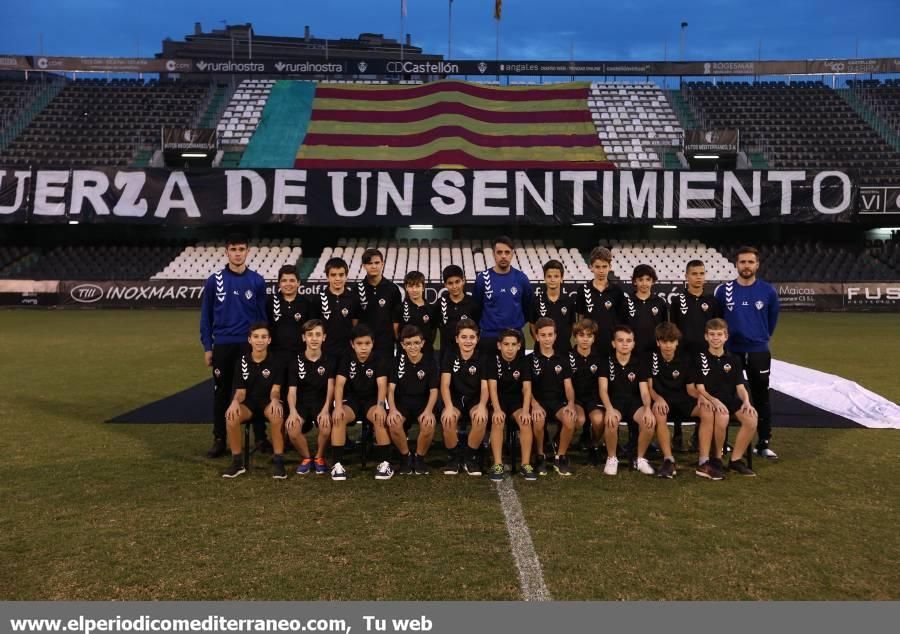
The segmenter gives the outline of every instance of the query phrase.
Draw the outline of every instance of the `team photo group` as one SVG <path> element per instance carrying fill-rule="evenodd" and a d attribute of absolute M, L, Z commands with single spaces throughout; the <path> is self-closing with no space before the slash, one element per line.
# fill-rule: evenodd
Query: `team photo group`
<path fill-rule="evenodd" d="M 748 452 L 774 461 L 769 395 L 770 341 L 780 310 L 775 288 L 757 277 L 761 254 L 753 247 L 740 247 L 735 258 L 736 277 L 707 294 L 704 262 L 692 259 L 685 268 L 685 288 L 668 302 L 653 291 L 657 273 L 647 263 L 636 266 L 631 275 L 632 291 L 610 280 L 614 260 L 609 248 L 595 247 L 588 258 L 594 279 L 568 293 L 564 291 L 565 270 L 557 259 L 543 263 L 544 283 L 533 288 L 526 275 L 512 266 L 515 246 L 505 235 L 493 240 L 493 265 L 475 276 L 473 294 L 467 293 L 464 269 L 452 263 L 442 271 L 444 290 L 432 304 L 425 301 L 426 279 L 420 271 L 408 271 L 402 287 L 383 277 L 384 253 L 374 248 L 362 253 L 365 280 L 350 283 L 348 262 L 336 257 L 325 262 L 327 285 L 318 295 L 301 295 L 298 268 L 285 264 L 278 273 L 278 292 L 267 296 L 265 279 L 247 267 L 248 239 L 234 234 L 226 240 L 227 265 L 206 280 L 199 333 L 214 382 L 213 444 L 206 457 L 232 456 L 223 477 L 234 478 L 246 473 L 241 426 L 253 425 L 256 452 L 272 455 L 272 476 L 287 478 L 285 450 L 299 453 L 298 475 L 317 474 L 339 481 L 348 479 L 347 427 L 360 423 L 370 432 L 377 481 L 399 474 L 428 475 L 435 467 L 432 444 L 443 444 L 439 473 L 481 476 L 484 468 L 492 481 L 504 479 L 503 446 L 507 444 L 519 477 L 532 482 L 552 471 L 563 477 L 574 473 L 568 450 L 579 444 L 604 475 L 616 476 L 621 460 L 642 474 L 672 479 L 677 473 L 675 454 L 691 451 L 690 465 L 699 477 L 720 481 L 728 475 L 755 476 Z M 682 438 L 682 423 L 695 424 L 689 443 Z M 728 424 L 738 425 L 736 438 L 728 443 Z M 533 341 L 533 350 L 526 350 L 525 328 Z M 624 444 L 619 441 L 620 425 L 628 431 Z"/>

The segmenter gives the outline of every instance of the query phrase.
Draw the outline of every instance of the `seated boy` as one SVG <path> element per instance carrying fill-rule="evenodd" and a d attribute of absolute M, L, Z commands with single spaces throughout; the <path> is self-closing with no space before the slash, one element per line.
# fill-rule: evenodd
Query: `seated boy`
<path fill-rule="evenodd" d="M 535 468 L 539 475 L 546 473 L 545 459 L 543 455 L 545 426 L 548 417 L 554 417 L 561 425 L 557 454 L 554 459 L 553 466 L 557 473 L 568 477 L 572 472 L 566 453 L 573 437 L 577 423 L 574 388 L 572 383 L 569 359 L 556 353 L 554 349 L 556 338 L 556 326 L 553 320 L 544 316 L 536 321 L 535 326 L 538 344 L 532 356 L 532 388 L 534 401 L 532 407 L 532 414 L 536 460 Z"/>
<path fill-rule="evenodd" d="M 616 475 L 618 468 L 618 460 L 616 456 L 618 425 L 625 420 L 629 426 L 639 426 L 637 449 L 638 455 L 643 456 L 652 438 L 655 422 L 652 412 L 648 382 L 649 374 L 644 364 L 634 352 L 634 334 L 630 327 L 621 325 L 614 328 L 612 345 L 614 352 L 610 357 L 608 363 L 608 374 L 600 377 L 600 395 L 605 411 L 605 437 L 608 455 L 604 469 L 604 474 L 612 476 Z M 645 459 L 635 460 L 635 467 L 642 473 L 650 475 L 655 472 Z"/>
<path fill-rule="evenodd" d="M 576 346 L 569 354 L 569 362 L 575 396 L 576 426 L 583 426 L 588 419 L 590 423 L 591 444 L 589 451 L 589 463 L 595 465 L 599 464 L 599 444 L 603 435 L 604 423 L 604 414 L 599 394 L 599 378 L 608 366 L 607 357 L 594 352 L 597 327 L 591 319 L 580 319 L 573 327 Z"/>
<path fill-rule="evenodd" d="M 388 360 L 377 358 L 373 352 L 374 341 L 371 330 L 365 324 L 356 324 L 351 333 L 351 353 L 339 364 L 335 382 L 335 406 L 332 418 L 333 423 L 331 440 L 334 463 L 331 470 L 332 480 L 347 480 L 347 472 L 341 462 L 345 445 L 347 425 L 363 417 L 373 424 L 375 442 L 374 455 L 378 463 L 375 474 L 375 480 L 388 480 L 394 475 L 389 460 L 390 439 L 386 425 L 387 414 L 384 406 L 388 384 Z"/>
<path fill-rule="evenodd" d="M 708 402 L 709 406 L 701 408 L 701 425 L 699 443 L 699 459 L 696 474 L 716 481 L 725 478 L 721 460 L 729 421 L 732 414 L 739 421 L 740 426 L 730 458 L 728 470 L 743 476 L 756 476 L 755 472 L 742 460 L 756 432 L 757 424 L 757 412 L 751 404 L 742 362 L 738 355 L 726 352 L 724 347 L 728 337 L 728 327 L 725 320 L 717 318 L 708 321 L 705 328 L 705 337 L 709 350 L 698 354 L 694 362 L 692 381 L 696 387 L 698 394 Z M 715 435 L 715 452 L 711 460 L 710 452 L 711 432 L 714 428 Z"/>
<path fill-rule="evenodd" d="M 432 356 L 424 354 L 425 339 L 418 326 L 408 325 L 402 328 L 399 338 L 402 350 L 396 360 L 390 380 L 388 392 L 389 415 L 387 419 L 389 435 L 401 454 L 400 474 L 428 475 L 429 471 L 424 459 L 434 437 L 436 420 L 433 412 L 437 402 L 440 379 L 438 368 Z M 419 424 L 419 432 L 414 455 L 410 455 L 407 437 L 408 429 L 414 422 Z"/>
<path fill-rule="evenodd" d="M 698 405 L 696 389 L 688 380 L 691 374 L 691 360 L 688 354 L 680 350 L 681 333 L 675 324 L 666 321 L 655 328 L 655 339 L 659 352 L 652 352 L 650 359 L 651 376 L 649 384 L 653 412 L 656 423 L 657 439 L 664 456 L 664 461 L 657 475 L 662 478 L 672 479 L 676 474 L 676 467 L 667 425 L 668 421 L 683 422 L 700 416 L 700 409 Z"/>
<path fill-rule="evenodd" d="M 226 478 L 234 478 L 246 472 L 241 451 L 241 425 L 256 419 L 264 418 L 270 423 L 273 448 L 273 477 L 277 479 L 287 478 L 284 466 L 283 410 L 280 393 L 283 373 L 281 364 L 268 349 L 271 339 L 268 323 L 259 322 L 251 325 L 248 338 L 250 351 L 241 354 L 235 366 L 233 387 L 234 395 L 231 403 L 226 412 L 226 428 L 228 444 L 232 454 L 232 463 L 221 475 Z"/>
<path fill-rule="evenodd" d="M 405 275 L 404 284 L 406 295 L 405 299 L 394 307 L 393 318 L 393 323 L 395 338 L 399 338 L 399 334 L 405 326 L 415 326 L 419 329 L 424 343 L 423 352 L 428 356 L 432 355 L 435 336 L 435 319 L 433 319 L 433 307 L 425 302 L 424 296 L 425 290 L 425 277 L 420 271 L 410 271 Z"/>
<path fill-rule="evenodd" d="M 330 413 L 334 394 L 335 373 L 334 360 L 323 353 L 323 344 L 326 338 L 323 323 L 319 320 L 309 320 L 303 324 L 302 340 L 305 345 L 305 351 L 295 356 L 289 366 L 289 387 L 287 397 L 289 415 L 286 421 L 286 431 L 291 442 L 302 458 L 296 472 L 301 475 L 307 474 L 314 468 L 316 475 L 322 475 L 328 472 L 325 454 L 331 437 L 332 425 Z M 311 457 L 306 435 L 314 426 L 318 429 L 315 461 Z"/>
<path fill-rule="evenodd" d="M 444 407 L 441 417 L 443 439 L 449 454 L 449 460 L 443 471 L 447 475 L 459 474 L 461 461 L 468 475 L 481 476 L 481 469 L 478 451 L 485 435 L 488 416 L 487 408 L 488 398 L 487 373 L 477 352 L 478 338 L 478 326 L 471 319 L 460 319 L 456 327 L 456 349 L 445 356 L 441 368 L 441 395 Z M 466 454 L 462 453 L 457 441 L 457 429 L 471 422 L 467 440 Z"/>
<path fill-rule="evenodd" d="M 502 451 L 504 424 L 518 424 L 521 456 L 520 474 L 525 480 L 532 481 L 537 479 L 534 469 L 530 462 L 531 455 L 532 433 L 530 410 L 531 406 L 531 371 L 530 360 L 520 354 L 523 338 L 520 331 L 513 329 L 506 329 L 499 333 L 495 363 L 488 367 L 488 384 L 492 408 L 490 441 L 493 460 L 490 476 L 492 480 L 498 481 L 503 479 Z"/>

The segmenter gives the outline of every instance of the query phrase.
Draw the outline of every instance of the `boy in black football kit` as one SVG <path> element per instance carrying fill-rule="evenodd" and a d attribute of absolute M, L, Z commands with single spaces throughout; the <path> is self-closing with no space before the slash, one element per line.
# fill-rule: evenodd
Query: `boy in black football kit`
<path fill-rule="evenodd" d="M 539 475 L 546 473 L 545 460 L 543 454 L 544 429 L 548 418 L 555 418 L 560 424 L 559 446 L 553 464 L 554 469 L 559 475 L 570 476 L 572 472 L 566 453 L 573 437 L 577 422 L 575 396 L 568 356 L 560 355 L 554 351 L 556 336 L 556 326 L 552 319 L 545 317 L 537 320 L 535 324 L 538 346 L 532 355 L 532 391 L 533 397 L 532 414 L 536 459 L 535 468 Z"/>
<path fill-rule="evenodd" d="M 614 326 L 623 323 L 624 301 L 624 291 L 620 286 L 608 281 L 612 257 L 610 250 L 604 247 L 595 247 L 590 254 L 590 266 L 594 276 L 594 280 L 585 284 L 580 290 L 576 300 L 576 310 L 581 317 L 590 319 L 598 326 L 595 344 L 595 351 L 602 355 L 609 353 L 607 342 L 612 341 Z"/>
<path fill-rule="evenodd" d="M 683 421 L 701 416 L 696 389 L 689 381 L 692 371 L 692 360 L 690 355 L 680 350 L 681 333 L 675 325 L 669 322 L 665 322 L 656 327 L 655 336 L 659 352 L 651 352 L 650 361 L 651 377 L 649 383 L 659 445 L 664 455 L 664 462 L 657 475 L 662 478 L 672 479 L 676 474 L 676 467 L 666 421 Z"/>
<path fill-rule="evenodd" d="M 441 336 L 441 360 L 445 359 L 447 355 L 456 351 L 456 326 L 459 321 L 464 319 L 473 320 L 477 325 L 481 315 L 481 308 L 471 295 L 465 293 L 465 277 L 462 268 L 457 265 L 449 265 L 444 268 L 442 273 L 446 294 L 440 296 L 434 305 L 434 313 Z"/>
<path fill-rule="evenodd" d="M 470 319 L 462 319 L 457 322 L 456 349 L 445 356 L 441 368 L 441 396 L 444 407 L 441 417 L 443 439 L 449 454 L 449 460 L 443 471 L 445 475 L 454 475 L 459 473 L 461 461 L 468 475 L 481 476 L 481 467 L 477 458 L 479 448 L 485 435 L 488 416 L 487 406 L 489 395 L 486 370 L 477 351 L 478 339 L 478 325 Z M 458 444 L 457 428 L 471 422 L 465 455 Z"/>
<path fill-rule="evenodd" d="M 609 356 L 603 356 L 593 351 L 597 326 L 589 319 L 581 319 L 574 325 L 573 330 L 576 344 L 574 349 L 568 354 L 576 405 L 576 426 L 583 426 L 589 419 L 591 436 L 589 454 L 589 463 L 595 465 L 599 464 L 599 444 L 604 432 L 604 413 L 599 393 L 599 378 L 607 369 Z"/>
<path fill-rule="evenodd" d="M 531 403 L 531 360 L 520 354 L 523 341 L 522 333 L 514 329 L 506 329 L 499 333 L 497 345 L 498 351 L 493 364 L 487 369 L 489 394 L 492 406 L 490 442 L 493 460 L 490 476 L 492 480 L 498 481 L 503 479 L 502 451 L 504 424 L 518 424 L 521 456 L 520 474 L 527 482 L 538 479 L 530 462 L 532 438 Z"/>
<path fill-rule="evenodd" d="M 655 330 L 658 325 L 667 321 L 668 309 L 666 301 L 652 292 L 653 284 L 658 280 L 654 269 L 650 265 L 640 264 L 634 268 L 632 279 L 635 289 L 634 293 L 625 293 L 625 299 L 624 324 L 631 327 L 635 335 L 635 354 L 644 355 L 656 350 Z"/>
<path fill-rule="evenodd" d="M 419 328 L 424 341 L 423 351 L 428 355 L 432 355 L 435 336 L 435 318 L 433 306 L 426 303 L 424 298 L 425 288 L 425 277 L 420 271 L 410 271 L 405 275 L 404 286 L 406 293 L 405 299 L 394 307 L 393 320 L 394 333 L 398 337 L 403 328 L 410 325 Z"/>
<path fill-rule="evenodd" d="M 289 415 L 285 424 L 288 437 L 302 457 L 296 472 L 302 476 L 314 469 L 317 476 L 328 472 L 325 453 L 330 441 L 332 426 L 330 412 L 334 394 L 335 372 L 334 362 L 323 351 L 323 345 L 326 337 L 323 323 L 318 320 L 309 320 L 303 324 L 303 340 L 306 350 L 289 361 L 289 386 L 287 396 Z M 316 457 L 312 460 L 305 435 L 314 427 L 318 428 Z"/>
<path fill-rule="evenodd" d="M 649 373 L 644 362 L 634 352 L 634 335 L 630 327 L 622 325 L 615 328 L 613 343 L 614 352 L 610 357 L 608 363 L 608 373 L 600 377 L 600 396 L 605 409 L 605 417 L 606 429 L 605 436 L 608 455 L 603 474 L 615 476 L 619 467 L 616 455 L 618 425 L 622 421 L 626 421 L 629 427 L 639 427 L 637 446 L 637 454 L 643 456 L 652 438 L 655 421 L 652 413 L 650 395 L 648 384 Z M 644 474 L 655 473 L 644 458 L 635 461 L 635 467 Z"/>
<path fill-rule="evenodd" d="M 264 418 L 270 423 L 273 448 L 273 478 L 286 479 L 284 464 L 283 410 L 281 402 L 281 378 L 283 374 L 280 362 L 267 350 L 271 341 L 268 323 L 260 322 L 251 325 L 248 338 L 251 350 L 239 356 L 234 373 L 234 396 L 226 412 L 227 439 L 232 455 L 232 463 L 221 475 L 226 478 L 234 478 L 246 472 L 241 452 L 241 425 L 256 419 Z"/>
<path fill-rule="evenodd" d="M 436 421 L 434 410 L 437 403 L 440 378 L 438 367 L 432 355 L 424 353 L 425 339 L 417 326 L 407 325 L 400 332 L 400 344 L 402 349 L 395 362 L 388 389 L 389 414 L 387 419 L 388 429 L 391 439 L 402 455 L 398 473 L 405 474 L 428 475 L 429 471 L 425 461 L 425 457 L 434 437 Z M 415 454 L 410 454 L 407 437 L 408 430 L 414 422 L 419 424 L 419 430 Z"/>
<path fill-rule="evenodd" d="M 289 368 L 293 359 L 303 351 L 302 330 L 303 323 L 309 319 L 310 309 L 308 300 L 298 294 L 299 284 L 299 275 L 295 265 L 284 265 L 279 269 L 278 276 L 279 291 L 267 298 L 266 313 L 272 335 L 272 343 L 269 348 L 271 352 L 281 359 L 285 374 L 282 385 L 287 386 Z M 286 387 L 281 391 L 286 392 Z"/>
<path fill-rule="evenodd" d="M 387 414 L 384 405 L 387 395 L 390 360 L 376 357 L 374 350 L 374 340 L 370 329 L 365 324 L 357 324 L 351 332 L 352 352 L 340 362 L 335 381 L 335 406 L 333 416 L 332 443 L 334 463 L 331 472 L 332 480 L 347 480 L 346 470 L 341 463 L 346 439 L 346 426 L 364 416 L 373 426 L 375 443 L 374 454 L 378 463 L 375 474 L 375 480 L 388 480 L 394 475 L 389 462 L 390 437 L 386 425 Z"/>
<path fill-rule="evenodd" d="M 367 249 L 363 254 L 361 260 L 367 276 L 357 284 L 360 309 L 359 321 L 369 326 L 374 338 L 374 354 L 382 358 L 394 357 L 396 337 L 393 322 L 394 308 L 403 300 L 400 290 L 394 282 L 383 277 L 384 257 L 379 249 Z"/>
<path fill-rule="evenodd" d="M 708 401 L 709 406 L 701 408 L 701 420 L 706 419 L 705 428 L 715 430 L 715 457 L 710 459 L 710 434 L 701 427 L 698 468 L 696 475 L 719 481 L 725 476 L 721 461 L 730 416 L 735 416 L 741 425 L 732 450 L 728 470 L 743 476 L 752 476 L 756 475 L 742 459 L 756 432 L 758 418 L 757 412 L 751 404 L 745 372 L 739 355 L 726 352 L 724 347 L 728 337 L 728 326 L 724 319 L 714 319 L 707 322 L 706 329 L 707 351 L 699 353 L 695 360 L 692 380 L 699 394 Z"/>
<path fill-rule="evenodd" d="M 359 320 L 360 311 L 358 297 L 346 288 L 348 264 L 342 258 L 330 258 L 325 265 L 328 287 L 319 293 L 319 297 L 312 302 L 310 316 L 323 322 L 327 335 L 324 352 L 337 363 L 351 352 L 350 345 L 350 332 Z"/>
<path fill-rule="evenodd" d="M 558 335 L 554 350 L 561 355 L 566 355 L 571 349 L 572 325 L 575 321 L 576 317 L 575 303 L 570 296 L 562 292 L 562 285 L 564 274 L 564 266 L 557 260 L 550 260 L 543 265 L 544 279 L 544 285 L 535 288 L 535 298 L 531 305 L 531 313 L 530 317 L 532 338 L 536 340 L 536 329 L 534 323 L 542 317 L 549 317 L 554 321 Z"/>

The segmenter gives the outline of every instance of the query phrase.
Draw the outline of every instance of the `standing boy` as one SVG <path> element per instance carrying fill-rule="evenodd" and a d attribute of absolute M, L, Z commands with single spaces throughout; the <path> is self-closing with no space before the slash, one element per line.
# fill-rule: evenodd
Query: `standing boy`
<path fill-rule="evenodd" d="M 457 322 L 466 319 L 478 323 L 481 316 L 481 307 L 471 295 L 465 293 L 465 276 L 461 267 L 450 264 L 443 269 L 442 274 L 446 293 L 440 296 L 435 304 L 435 314 L 438 319 L 438 325 L 441 337 L 441 360 L 456 350 L 455 340 Z"/>
<path fill-rule="evenodd" d="M 359 299 L 347 290 L 346 285 L 348 270 L 348 264 L 341 258 L 330 258 L 324 266 L 329 285 L 320 292 L 318 299 L 312 306 L 311 317 L 322 321 L 327 335 L 324 351 L 334 362 L 339 363 L 341 359 L 350 354 L 350 333 L 359 320 Z"/>
<path fill-rule="evenodd" d="M 590 254 L 590 266 L 595 279 L 583 286 L 576 300 L 576 309 L 581 317 L 591 319 L 597 326 L 595 345 L 595 351 L 602 355 L 608 354 L 609 350 L 608 342 L 612 342 L 614 326 L 623 323 L 624 292 L 622 288 L 608 280 L 611 269 L 612 256 L 610 250 L 604 247 L 595 247 Z"/>
<path fill-rule="evenodd" d="M 648 354 L 656 350 L 655 330 L 658 325 L 667 321 L 667 304 L 661 297 L 653 294 L 653 286 L 658 279 L 654 269 L 646 264 L 640 264 L 635 267 L 632 277 L 634 288 L 634 293 L 625 293 L 625 304 L 624 323 L 632 328 L 635 334 L 635 352 L 640 355 Z"/>
<path fill-rule="evenodd" d="M 404 286 L 407 296 L 394 308 L 393 319 L 394 334 L 398 336 L 405 326 L 414 326 L 419 329 L 424 340 L 424 352 L 430 356 L 433 352 L 433 347 L 435 336 L 435 323 L 433 306 L 427 305 L 424 298 L 425 288 L 425 277 L 420 271 L 409 271 L 404 278 Z"/>
<path fill-rule="evenodd" d="M 323 323 L 318 320 L 309 320 L 303 324 L 303 341 L 306 349 L 294 357 L 290 362 L 287 400 L 290 413 L 286 421 L 286 429 L 290 440 L 302 457 L 296 472 L 301 475 L 307 474 L 314 468 L 316 475 L 323 475 L 328 472 L 325 453 L 330 441 L 332 426 L 330 412 L 334 395 L 335 373 L 334 361 L 324 354 L 323 345 L 326 337 Z M 311 458 L 305 435 L 314 427 L 318 428 L 317 445 L 315 460 Z"/>
<path fill-rule="evenodd" d="M 571 349 L 572 325 L 577 317 L 573 299 L 562 292 L 562 286 L 564 275 L 564 266 L 557 260 L 550 260 L 543 265 L 544 279 L 544 285 L 536 287 L 530 315 L 532 337 L 536 340 L 536 329 L 534 323 L 539 319 L 545 317 L 551 318 L 555 323 L 558 334 L 555 346 L 555 351 L 564 357 Z"/>
<path fill-rule="evenodd" d="M 360 309 L 360 322 L 369 326 L 374 338 L 374 351 L 377 356 L 387 359 L 393 357 L 395 350 L 395 333 L 393 325 L 394 308 L 402 301 L 400 290 L 394 282 L 383 277 L 384 257 L 379 249 L 366 249 L 362 256 L 362 263 L 367 276 L 357 284 Z"/>

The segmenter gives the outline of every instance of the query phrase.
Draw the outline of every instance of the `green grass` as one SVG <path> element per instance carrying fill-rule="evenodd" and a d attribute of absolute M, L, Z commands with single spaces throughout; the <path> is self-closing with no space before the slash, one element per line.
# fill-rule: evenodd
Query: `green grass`
<path fill-rule="evenodd" d="M 207 425 L 108 425 L 103 420 L 201 381 L 207 376 L 197 336 L 197 313 L 172 311 L 0 311 L 0 343 L 7 354 L 1 382 L 0 424 L 7 455 L 0 465 L 4 511 L 0 516 L 0 599 L 114 599 L 119 600 L 212 599 L 517 599 L 519 589 L 498 499 L 486 478 L 398 478 L 379 484 L 353 464 L 351 481 L 339 485 L 321 477 L 273 482 L 264 459 L 256 458 L 250 474 L 232 482 L 218 477 L 224 462 L 201 458 L 212 436 Z M 896 537 L 900 491 L 900 443 L 894 430 L 777 430 L 781 463 L 757 464 L 760 477 L 712 483 L 695 478 L 685 464 L 677 480 L 664 482 L 623 471 L 615 480 L 584 466 L 568 481 L 552 476 L 531 486 L 515 482 L 550 592 L 557 599 L 898 599 L 900 551 Z M 894 400 L 900 400 L 897 377 L 900 342 L 900 317 L 887 315 L 788 314 L 779 327 L 775 348 L 778 358 L 847 376 Z"/>

